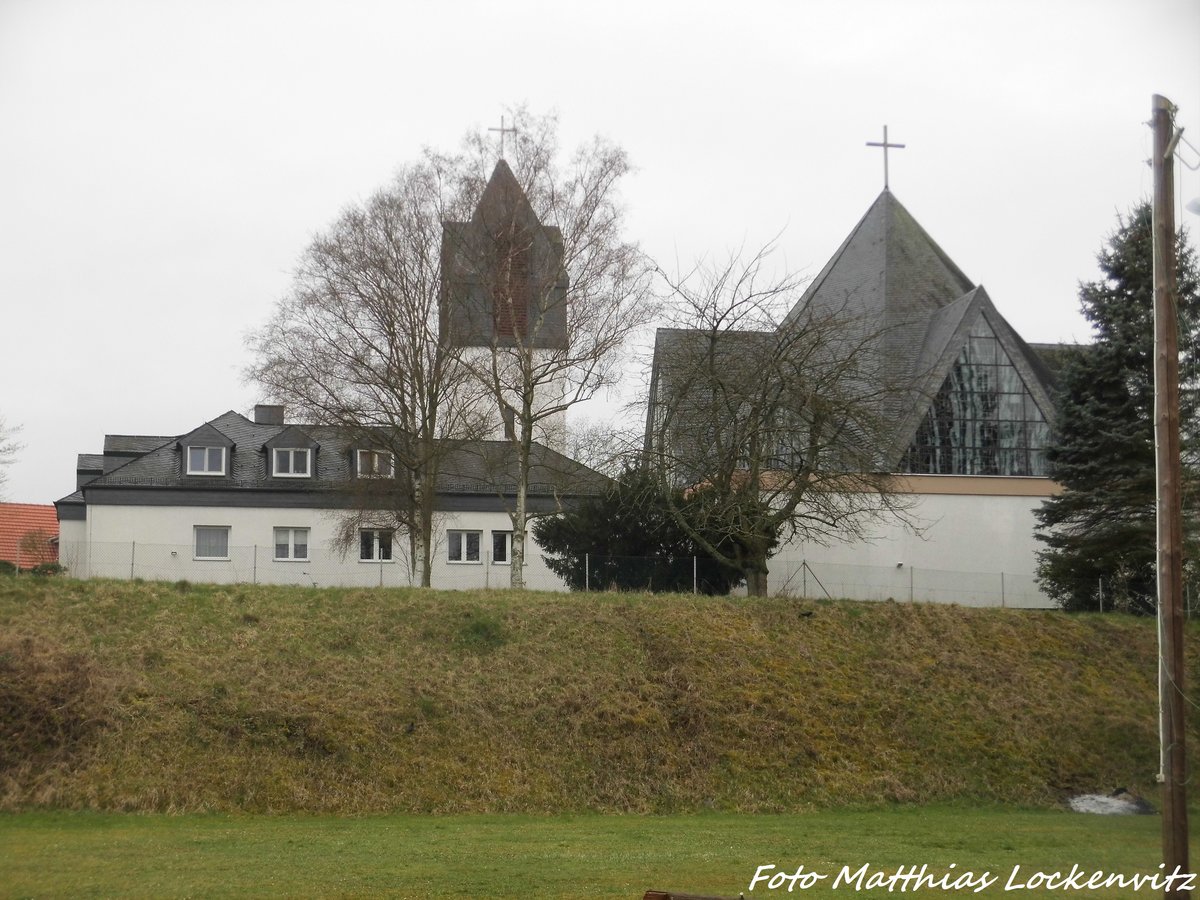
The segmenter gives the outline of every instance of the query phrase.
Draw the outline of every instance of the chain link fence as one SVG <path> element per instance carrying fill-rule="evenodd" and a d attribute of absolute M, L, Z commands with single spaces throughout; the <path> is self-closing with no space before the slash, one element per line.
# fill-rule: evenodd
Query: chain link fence
<path fill-rule="evenodd" d="M 320 587 L 405 587 L 420 584 L 411 563 L 398 541 L 392 559 L 359 559 L 353 551 L 345 555 L 312 546 L 303 559 L 279 559 L 274 545 L 228 546 L 221 558 L 196 558 L 194 546 L 132 542 L 63 543 L 60 547 L 60 563 L 71 577 L 230 584 L 237 583 L 296 585 Z M 453 589 L 475 589 L 510 586 L 511 565 L 493 562 L 486 553 L 479 562 L 454 563 L 439 559 L 434 562 L 432 580 L 434 587 Z M 565 590 L 564 584 L 535 556 L 525 567 L 526 588 L 536 590 Z"/>
<path fill-rule="evenodd" d="M 411 565 L 397 542 L 395 558 L 364 560 L 311 546 L 301 560 L 277 559 L 273 545 L 229 547 L 223 559 L 197 559 L 193 546 L 127 542 L 113 543 L 63 543 L 59 560 L 71 577 L 226 583 L 309 585 L 319 587 L 406 587 L 418 583 Z M 860 600 L 947 603 L 982 607 L 1053 608 L 1031 574 L 970 572 L 907 566 L 860 566 L 778 558 L 770 561 L 769 594 L 802 598 L 843 598 Z M 669 591 L 722 595 L 730 590 L 728 572 L 710 560 L 696 557 L 662 558 L 629 557 L 589 554 L 549 567 L 536 547 L 530 547 L 526 561 L 525 584 L 530 590 L 591 590 Z M 511 566 L 493 561 L 484 552 L 482 560 L 463 564 L 436 558 L 432 575 L 433 587 L 449 589 L 508 588 Z M 732 590 L 744 594 L 744 585 Z"/>

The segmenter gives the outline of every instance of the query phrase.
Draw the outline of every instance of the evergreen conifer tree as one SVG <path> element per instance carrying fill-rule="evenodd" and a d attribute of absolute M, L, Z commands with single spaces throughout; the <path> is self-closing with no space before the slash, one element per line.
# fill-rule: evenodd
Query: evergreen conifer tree
<path fill-rule="evenodd" d="M 1059 373 L 1055 433 L 1048 455 L 1051 476 L 1066 489 L 1038 510 L 1038 538 L 1047 546 L 1039 555 L 1038 577 L 1043 589 L 1066 610 L 1084 610 L 1101 608 L 1153 612 L 1156 592 L 1156 561 L 1153 339 L 1152 217 L 1150 204 L 1144 202 L 1123 218 L 1098 257 L 1103 279 L 1080 285 L 1081 309 L 1095 331 L 1096 343 L 1069 351 Z M 1177 236 L 1182 439 L 1185 459 L 1185 532 L 1188 548 L 1195 530 L 1186 499 L 1194 485 L 1195 465 L 1187 457 L 1196 444 L 1196 386 L 1195 351 L 1200 300 L 1195 256 L 1181 234 Z"/>
<path fill-rule="evenodd" d="M 673 517 L 653 475 L 642 468 L 628 468 L 613 482 L 606 494 L 585 500 L 559 516 L 539 518 L 532 528 L 536 539 L 545 552 L 543 558 L 549 568 L 577 591 L 589 586 L 594 590 L 628 590 L 662 592 L 691 592 L 694 588 L 705 594 L 725 594 L 744 579 L 744 572 L 713 557 Z M 673 500 L 687 514 L 706 499 L 698 494 L 686 500 L 681 489 Z M 732 553 L 731 540 L 725 534 L 705 534 L 706 538 L 724 552 Z"/>

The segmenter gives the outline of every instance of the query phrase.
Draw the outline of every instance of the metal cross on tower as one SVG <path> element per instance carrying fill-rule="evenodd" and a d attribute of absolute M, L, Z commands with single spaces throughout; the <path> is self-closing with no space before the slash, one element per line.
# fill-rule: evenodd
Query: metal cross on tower
<path fill-rule="evenodd" d="M 888 148 L 905 148 L 906 144 L 894 143 L 888 143 L 887 127 L 886 123 L 883 127 L 883 142 L 867 142 L 866 146 L 883 148 L 885 184 L 885 191 L 889 186 L 888 161 Z"/>
<path fill-rule="evenodd" d="M 489 131 L 496 131 L 500 132 L 500 150 L 499 154 L 500 158 L 504 158 L 504 139 L 505 133 L 511 133 L 516 134 L 518 130 L 514 127 L 506 128 L 504 124 L 504 117 L 502 114 L 501 121 L 501 125 L 499 128 L 493 127 L 488 128 Z"/>

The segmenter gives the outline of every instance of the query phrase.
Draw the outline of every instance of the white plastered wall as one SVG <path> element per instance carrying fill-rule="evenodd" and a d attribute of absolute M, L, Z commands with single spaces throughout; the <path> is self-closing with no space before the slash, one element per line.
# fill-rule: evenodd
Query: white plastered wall
<path fill-rule="evenodd" d="M 1037 550 L 1042 546 L 1035 538 L 1035 512 L 1058 488 L 1046 479 L 975 478 L 954 476 L 920 476 L 912 486 L 926 490 L 907 494 L 913 502 L 908 512 L 917 529 L 910 529 L 894 519 L 869 526 L 867 540 L 819 542 L 792 541 L 769 561 L 769 586 L 771 593 L 784 592 L 813 597 L 830 596 L 874 600 L 913 600 L 994 606 L 1051 607 L 1054 603 L 1039 590 L 1035 579 Z"/>
<path fill-rule="evenodd" d="M 484 437 L 495 440 L 505 439 L 504 426 L 495 396 L 487 380 L 480 378 L 478 387 L 466 401 L 470 409 L 471 420 L 483 423 L 486 430 Z M 535 427 L 534 440 L 556 451 L 564 452 L 566 440 L 566 412 L 561 411 L 539 420 Z M 535 412 L 562 404 L 565 391 L 565 379 L 558 378 L 535 385 L 532 408 Z M 461 351 L 463 360 L 471 372 L 482 373 L 489 371 L 491 363 L 491 352 L 489 348 L 466 348 Z M 534 350 L 535 361 L 550 358 L 554 351 L 546 350 Z M 520 405 L 520 399 L 514 392 L 504 398 L 515 408 Z M 510 376 L 502 376 L 506 382 L 519 383 L 520 379 L 514 373 Z"/>
<path fill-rule="evenodd" d="M 290 509 L 225 507 L 184 507 L 91 505 L 85 522 L 62 522 L 60 538 L 63 562 L 76 577 L 142 578 L 146 580 L 310 584 L 317 586 L 403 586 L 412 583 L 405 535 L 396 536 L 392 561 L 361 561 L 357 547 L 343 555 L 332 548 L 338 512 L 312 508 Z M 510 565 L 491 562 L 492 531 L 511 532 L 510 518 L 503 512 L 439 513 L 435 519 L 433 586 L 448 588 L 506 587 L 510 582 Z M 195 530 L 196 526 L 229 527 L 229 558 L 216 560 L 195 558 Z M 309 552 L 305 560 L 276 560 L 274 544 L 275 528 L 308 529 Z M 530 589 L 563 590 L 565 585 L 547 569 L 531 535 L 526 548 L 526 583 Z M 452 528 L 480 532 L 481 559 L 477 562 L 450 562 L 446 532 Z"/>

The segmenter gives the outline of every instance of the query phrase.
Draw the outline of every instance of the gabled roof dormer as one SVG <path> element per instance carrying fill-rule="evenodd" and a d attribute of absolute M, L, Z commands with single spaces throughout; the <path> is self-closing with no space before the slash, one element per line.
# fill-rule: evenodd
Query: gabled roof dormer
<path fill-rule="evenodd" d="M 373 447 L 357 447 L 351 449 L 351 467 L 355 478 L 392 478 L 395 474 L 394 455 L 389 451 Z"/>
<path fill-rule="evenodd" d="M 293 425 L 285 428 L 263 445 L 266 461 L 266 473 L 269 478 L 304 479 L 315 477 L 319 443 L 301 428 Z"/>
<path fill-rule="evenodd" d="M 232 470 L 232 459 L 235 442 L 209 422 L 179 439 L 177 446 L 181 454 L 181 471 L 184 476 L 201 478 L 206 477 L 228 477 Z"/>

